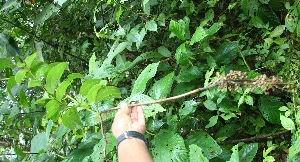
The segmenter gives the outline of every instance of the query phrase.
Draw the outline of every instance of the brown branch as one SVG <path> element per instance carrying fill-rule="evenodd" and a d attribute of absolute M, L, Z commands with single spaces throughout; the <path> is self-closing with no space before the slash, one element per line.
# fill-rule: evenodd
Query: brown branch
<path fill-rule="evenodd" d="M 277 136 L 285 134 L 290 132 L 290 130 L 283 130 L 285 131 L 281 131 L 274 133 L 276 134 L 271 133 L 271 134 L 260 135 L 248 138 L 234 140 L 226 141 L 219 142 L 219 144 L 233 144 L 241 142 L 247 142 L 260 140 L 265 139 L 272 139 L 276 137 Z"/>
<path fill-rule="evenodd" d="M 148 102 L 138 103 L 132 104 L 128 104 L 128 107 L 140 106 L 144 105 L 148 105 L 153 104 L 160 103 L 168 101 L 171 101 L 184 97 L 197 93 L 201 91 L 203 91 L 211 88 L 222 84 L 224 83 L 224 80 L 219 80 L 221 81 L 216 82 L 205 87 L 199 88 L 182 94 L 175 96 L 167 98 L 156 100 Z M 99 112 L 101 113 L 105 113 L 109 112 L 113 110 L 117 110 L 121 107 L 115 107 Z"/>

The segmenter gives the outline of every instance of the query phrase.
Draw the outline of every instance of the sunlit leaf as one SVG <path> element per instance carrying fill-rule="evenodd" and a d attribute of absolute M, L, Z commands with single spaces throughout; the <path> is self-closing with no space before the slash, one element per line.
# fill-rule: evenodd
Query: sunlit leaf
<path fill-rule="evenodd" d="M 55 89 L 57 86 L 62 75 L 64 71 L 68 66 L 68 63 L 64 62 L 60 62 L 62 63 L 59 63 L 50 69 L 47 75 L 46 79 L 46 83 L 45 87 L 48 93 L 53 94 Z"/>
<path fill-rule="evenodd" d="M 290 130 L 295 130 L 295 123 L 290 118 L 283 116 L 285 115 L 280 115 L 280 118 L 281 124 L 285 129 Z"/>
<path fill-rule="evenodd" d="M 3 69 L 7 68 L 9 68 L 13 67 L 13 66 L 12 62 L 10 58 L 0 58 L 0 63 L 1 61 L 0 68 L 0 73 Z"/>
<path fill-rule="evenodd" d="M 209 161 L 202 153 L 202 149 L 196 145 L 195 144 L 191 144 L 190 146 L 189 144 L 190 153 L 189 151 L 190 162 L 209 162 Z"/>
<path fill-rule="evenodd" d="M 200 26 L 198 27 L 197 28 L 191 39 L 190 44 L 190 45 L 194 45 L 193 44 L 202 40 L 207 36 L 209 35 L 203 27 Z"/>
<path fill-rule="evenodd" d="M 120 98 L 121 94 L 120 90 L 116 87 L 112 86 L 106 86 L 102 88 L 98 91 L 98 93 L 96 98 L 97 100 L 95 101 L 102 101 L 111 99 L 116 98 Z"/>
<path fill-rule="evenodd" d="M 140 74 L 136 80 L 133 87 L 132 91 L 131 96 L 142 93 L 145 91 L 146 85 L 149 80 L 156 74 L 157 68 L 159 64 L 159 62 L 157 63 L 153 63 L 147 66 Z"/>
<path fill-rule="evenodd" d="M 154 84 L 150 90 L 149 92 L 150 96 L 154 99 L 158 99 L 165 98 L 167 97 L 171 90 L 172 84 L 173 82 L 174 72 L 171 73 L 162 78 L 156 82 Z"/>
<path fill-rule="evenodd" d="M 30 152 L 33 153 L 38 153 L 43 150 L 45 151 L 43 152 L 46 152 L 48 148 L 48 142 L 44 142 L 47 141 L 48 141 L 48 137 L 47 137 L 45 132 L 41 133 L 39 133 L 32 138 L 30 148 Z"/>
<path fill-rule="evenodd" d="M 25 77 L 25 76 L 28 71 L 27 69 L 24 69 L 20 70 L 16 73 L 15 78 L 17 84 L 20 85 Z"/>
<path fill-rule="evenodd" d="M 209 110 L 213 110 L 211 111 L 216 110 L 217 110 L 217 108 L 216 103 L 215 103 L 211 100 L 207 100 L 204 102 L 204 106 Z"/>
<path fill-rule="evenodd" d="M 50 100 L 46 105 L 47 114 L 47 118 L 51 118 L 53 116 L 59 111 L 61 107 L 60 108 L 60 103 L 56 100 L 52 99 L 54 100 Z"/>
<path fill-rule="evenodd" d="M 285 30 L 285 26 L 284 25 L 280 25 L 278 26 L 270 33 L 270 37 L 272 38 L 275 37 L 279 37 L 284 31 Z"/>
<path fill-rule="evenodd" d="M 148 21 L 145 26 L 146 29 L 150 31 L 157 31 L 157 25 L 155 21 L 153 20 L 149 21 Z"/>
<path fill-rule="evenodd" d="M 173 20 L 170 21 L 169 30 L 175 34 L 179 39 L 184 40 L 185 40 L 185 36 L 184 38 L 185 34 L 184 25 L 185 24 L 177 22 Z"/>
<path fill-rule="evenodd" d="M 188 160 L 188 155 L 186 147 L 185 149 L 185 144 L 183 139 L 180 135 L 176 134 L 171 131 L 167 130 L 162 130 L 155 136 L 153 141 L 151 141 L 153 147 L 151 148 L 150 149 L 154 159 L 152 160 L 162 162 L 166 161 L 183 162 L 187 162 Z"/>
<path fill-rule="evenodd" d="M 238 144 L 232 147 L 232 153 L 229 161 L 225 161 L 228 162 L 240 162 L 239 156 L 238 145 Z"/>
<path fill-rule="evenodd" d="M 98 84 L 102 85 L 106 85 L 107 81 L 99 79 L 91 79 L 89 80 L 85 80 L 87 81 L 83 82 L 80 88 L 80 92 L 79 93 L 84 96 L 86 96 L 93 86 L 97 85 Z"/>
<path fill-rule="evenodd" d="M 64 125 L 66 127 L 72 130 L 74 129 L 78 129 L 82 127 L 83 125 L 80 119 L 80 117 L 76 109 L 76 108 L 72 107 L 74 108 L 71 108 L 65 112 L 62 116 L 62 122 Z"/>
<path fill-rule="evenodd" d="M 31 80 L 29 81 L 28 82 L 28 88 L 36 87 L 37 86 L 41 86 L 42 84 L 43 83 L 39 80 Z"/>
<path fill-rule="evenodd" d="M 212 127 L 217 123 L 218 119 L 218 115 L 214 115 L 216 116 L 212 116 L 209 120 L 209 122 L 205 127 L 206 129 Z"/>
<path fill-rule="evenodd" d="M 35 53 L 31 55 L 26 58 L 25 61 L 27 68 L 30 69 L 31 65 L 35 59 L 39 56 L 39 53 Z"/>

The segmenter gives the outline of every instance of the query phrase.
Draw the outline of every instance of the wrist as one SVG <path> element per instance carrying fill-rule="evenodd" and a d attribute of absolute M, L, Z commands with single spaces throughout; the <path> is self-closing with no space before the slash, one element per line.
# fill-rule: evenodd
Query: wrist
<path fill-rule="evenodd" d="M 139 142 L 143 142 L 147 147 L 148 145 L 147 139 L 144 136 L 144 135 L 139 132 L 135 131 L 127 131 L 117 137 L 116 147 L 118 151 L 118 145 L 119 147 L 120 143 L 124 142 L 126 140 L 135 139 L 132 141 L 138 140 Z"/>

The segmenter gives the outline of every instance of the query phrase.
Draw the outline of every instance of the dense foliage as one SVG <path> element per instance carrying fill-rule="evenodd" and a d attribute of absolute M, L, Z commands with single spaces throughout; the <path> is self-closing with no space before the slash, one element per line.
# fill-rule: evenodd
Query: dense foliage
<path fill-rule="evenodd" d="M 155 161 L 159 162 L 168 161 L 231 161 L 266 161 L 300 161 L 300 100 L 298 92 L 299 83 L 300 35 L 300 0 L 229 0 L 225 1 L 213 0 L 200 1 L 184 0 L 157 0 L 129 1 L 125 0 L 91 1 L 67 0 L 40 1 L 30 0 L 2 0 L 0 18 L 0 74 L 1 78 L 0 97 L 0 160 L 5 161 L 117 161 L 114 138 L 110 129 L 115 110 L 108 110 L 123 102 L 131 103 L 136 100 L 140 103 L 149 102 L 183 94 L 198 88 L 210 86 L 195 93 L 166 102 L 162 102 L 143 106 L 147 120 L 147 131 L 146 136 L 150 142 L 149 149 Z"/>

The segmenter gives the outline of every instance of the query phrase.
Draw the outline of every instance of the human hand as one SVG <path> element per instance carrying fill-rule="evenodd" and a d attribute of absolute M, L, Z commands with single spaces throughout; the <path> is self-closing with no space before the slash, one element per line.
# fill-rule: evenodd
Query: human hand
<path fill-rule="evenodd" d="M 130 108 L 128 107 L 126 103 L 121 103 L 120 108 L 117 113 L 114 119 L 114 121 L 112 125 L 112 131 L 114 135 L 116 138 L 120 136 L 123 133 L 127 131 L 136 131 L 144 135 L 146 131 L 145 120 L 144 114 L 143 110 L 141 106 L 137 106 Z"/>

